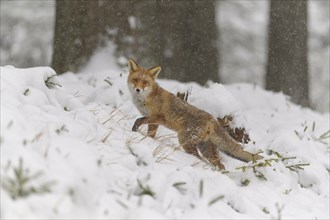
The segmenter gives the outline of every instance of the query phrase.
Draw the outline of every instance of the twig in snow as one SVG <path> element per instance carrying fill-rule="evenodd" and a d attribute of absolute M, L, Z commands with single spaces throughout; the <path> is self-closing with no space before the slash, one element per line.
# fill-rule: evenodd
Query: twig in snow
<path fill-rule="evenodd" d="M 219 195 L 221 196 L 218 196 L 211 200 L 208 204 L 208 206 L 210 206 L 214 204 L 220 200 L 221 200 L 226 196 L 222 195 Z"/>

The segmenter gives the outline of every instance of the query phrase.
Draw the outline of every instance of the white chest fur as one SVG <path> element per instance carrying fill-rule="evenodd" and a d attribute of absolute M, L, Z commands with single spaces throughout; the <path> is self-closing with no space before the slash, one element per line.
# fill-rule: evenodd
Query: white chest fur
<path fill-rule="evenodd" d="M 148 116 L 150 115 L 150 111 L 146 106 L 146 102 L 148 95 L 149 97 L 150 91 L 144 91 L 141 93 L 137 94 L 133 88 L 131 87 L 130 86 L 130 90 L 133 100 L 133 102 L 134 104 L 143 116 Z"/>
<path fill-rule="evenodd" d="M 147 108 L 146 105 L 146 98 L 144 97 L 140 97 L 136 95 L 134 96 L 133 97 L 133 102 L 143 116 L 149 116 L 150 112 Z"/>

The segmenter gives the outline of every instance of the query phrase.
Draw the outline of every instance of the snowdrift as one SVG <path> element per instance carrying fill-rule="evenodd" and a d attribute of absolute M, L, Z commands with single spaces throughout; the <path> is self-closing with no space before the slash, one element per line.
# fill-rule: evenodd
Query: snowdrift
<path fill-rule="evenodd" d="M 86 218 L 145 219 L 149 218 L 172 219 L 227 219 L 231 218 L 248 219 L 270 219 L 274 218 L 293 219 L 325 219 L 329 217 L 329 114 L 321 114 L 294 104 L 283 94 L 268 92 L 254 85 L 248 84 L 223 85 L 211 83 L 205 88 L 193 83 L 180 83 L 176 81 L 159 80 L 160 85 L 174 93 L 190 90 L 188 102 L 207 111 L 216 117 L 222 117 L 229 114 L 234 116 L 236 126 L 244 126 L 249 132 L 252 141 L 244 146 L 249 152 L 263 151 L 264 160 L 254 163 L 245 163 L 223 155 L 223 162 L 228 170 L 220 172 L 196 158 L 181 151 L 175 133 L 161 126 L 155 140 L 145 137 L 146 127 L 141 128 L 138 132 L 132 132 L 131 128 L 136 118 L 140 116 L 136 108 L 132 104 L 126 83 L 127 71 L 114 70 L 77 74 L 69 73 L 59 76 L 49 67 L 40 67 L 25 69 L 19 69 L 9 66 L 1 67 L 1 218 L 32 219 Z"/>

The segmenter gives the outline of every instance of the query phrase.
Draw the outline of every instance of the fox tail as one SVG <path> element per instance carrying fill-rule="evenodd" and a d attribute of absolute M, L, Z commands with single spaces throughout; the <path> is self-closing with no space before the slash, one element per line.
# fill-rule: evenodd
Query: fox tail
<path fill-rule="evenodd" d="M 210 136 L 210 141 L 214 144 L 223 152 L 229 156 L 230 156 L 236 159 L 246 162 L 258 160 L 264 158 L 261 156 L 256 154 L 252 154 L 244 150 L 241 144 L 240 144 L 229 135 L 222 127 L 218 126 L 217 126 L 214 133 Z"/>

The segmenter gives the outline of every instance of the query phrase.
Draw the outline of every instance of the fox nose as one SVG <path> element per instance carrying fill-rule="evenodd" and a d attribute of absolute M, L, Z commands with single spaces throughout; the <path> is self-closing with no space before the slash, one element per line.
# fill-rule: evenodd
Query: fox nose
<path fill-rule="evenodd" d="M 140 93 L 142 91 L 138 88 L 137 88 L 134 90 L 138 93 Z"/>

